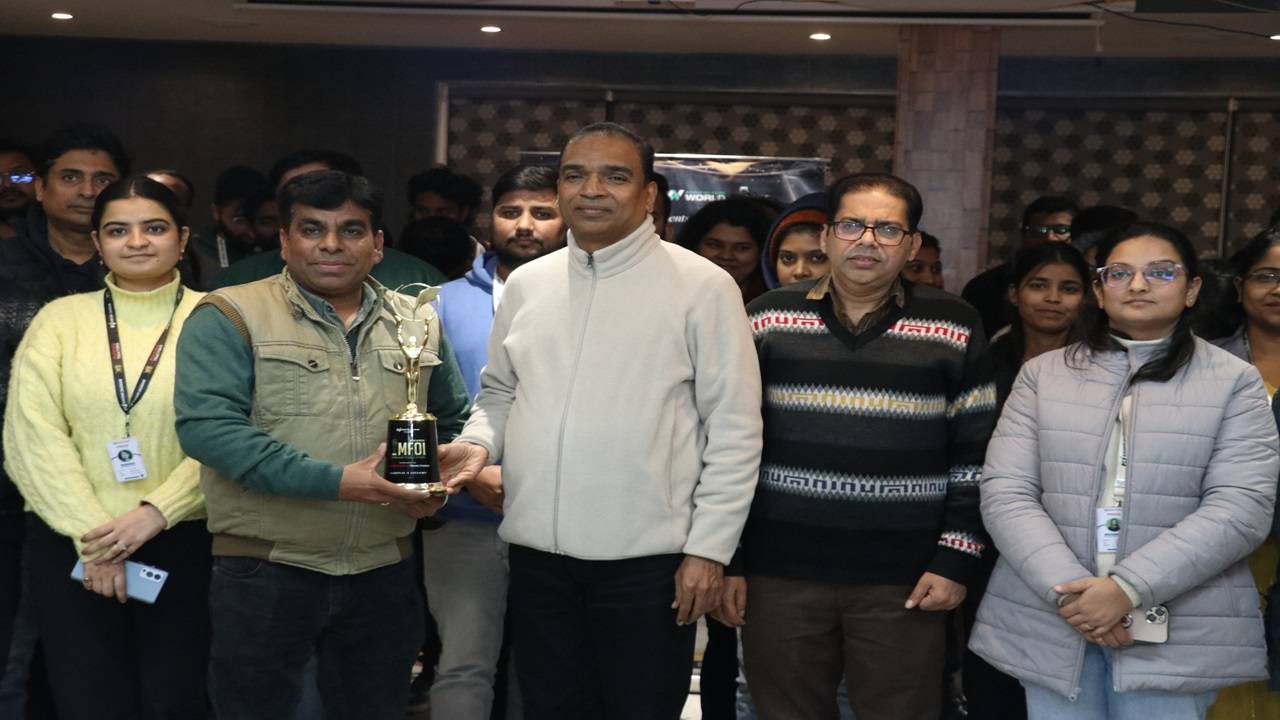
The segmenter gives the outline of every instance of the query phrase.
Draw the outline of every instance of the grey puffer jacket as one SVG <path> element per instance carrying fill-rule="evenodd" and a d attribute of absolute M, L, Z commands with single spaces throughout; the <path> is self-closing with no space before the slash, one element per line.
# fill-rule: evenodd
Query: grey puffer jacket
<path fill-rule="evenodd" d="M 1276 426 L 1256 368 L 1197 338 L 1193 359 L 1167 383 L 1142 382 L 1133 386 L 1129 474 L 1115 574 L 1137 589 L 1143 605 L 1164 604 L 1169 608 L 1169 641 L 1164 644 L 1139 644 L 1117 651 L 1113 671 L 1115 689 L 1201 692 L 1266 677 L 1266 655 L 1257 588 L 1243 559 L 1265 539 L 1270 528 L 1280 464 Z M 1051 689 L 1074 700 L 1078 692 L 1086 641 L 1057 614 L 1054 585 L 1096 575 L 1094 513 L 1105 484 L 1104 458 L 1120 404 L 1132 376 L 1156 351 L 1149 345 L 1082 356 L 1077 364 L 1069 348 L 1042 355 L 1023 366 L 988 449 L 981 487 L 983 520 L 1001 554 L 971 633 L 970 649 L 1007 674 Z"/>

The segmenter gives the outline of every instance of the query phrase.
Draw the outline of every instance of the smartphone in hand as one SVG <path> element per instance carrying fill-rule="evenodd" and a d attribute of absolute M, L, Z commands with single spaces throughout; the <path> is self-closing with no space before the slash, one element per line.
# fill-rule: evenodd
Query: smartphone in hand
<path fill-rule="evenodd" d="M 154 604 L 168 576 L 168 572 L 151 566 L 125 560 L 126 594 L 128 598 L 149 604 Z M 82 561 L 78 561 L 71 572 L 71 579 L 82 583 L 84 579 L 84 566 Z"/>

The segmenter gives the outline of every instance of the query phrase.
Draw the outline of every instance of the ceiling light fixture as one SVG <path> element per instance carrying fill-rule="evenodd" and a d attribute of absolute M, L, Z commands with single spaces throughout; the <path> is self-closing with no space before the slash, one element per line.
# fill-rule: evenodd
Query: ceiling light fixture
<path fill-rule="evenodd" d="M 55 12 L 51 14 L 51 19 L 62 21 L 66 21 L 74 19 L 74 17 L 72 14 L 64 12 Z"/>
<path fill-rule="evenodd" d="M 503 30 L 498 26 L 492 25 L 486 25 L 481 28 L 481 31 L 485 33 L 498 33 Z"/>
<path fill-rule="evenodd" d="M 1280 34 L 1278 34 L 1270 36 L 1270 39 L 1274 41 L 1280 41 Z"/>
<path fill-rule="evenodd" d="M 814 33 L 809 36 L 810 40 L 821 41 L 828 41 L 833 37 L 827 33 L 820 32 L 818 33 Z"/>

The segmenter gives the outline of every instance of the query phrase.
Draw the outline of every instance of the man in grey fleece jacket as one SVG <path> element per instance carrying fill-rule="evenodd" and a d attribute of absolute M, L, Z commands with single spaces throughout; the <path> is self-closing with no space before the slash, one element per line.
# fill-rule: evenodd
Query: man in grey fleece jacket
<path fill-rule="evenodd" d="M 485 463 L 503 462 L 504 519 L 498 533 L 510 544 L 510 604 L 519 679 L 527 718 L 678 718 L 688 689 L 696 620 L 718 604 L 724 569 L 738 542 L 753 496 L 761 449 L 761 393 L 758 366 L 740 293 L 728 273 L 685 249 L 659 241 L 649 215 L 656 195 L 651 147 L 624 127 L 605 122 L 582 129 L 567 142 L 561 157 L 557 198 L 570 231 L 567 248 L 530 262 L 511 274 L 495 319 L 474 413 L 455 443 L 441 447 L 442 473 L 452 486 L 481 483 L 476 473 Z"/>

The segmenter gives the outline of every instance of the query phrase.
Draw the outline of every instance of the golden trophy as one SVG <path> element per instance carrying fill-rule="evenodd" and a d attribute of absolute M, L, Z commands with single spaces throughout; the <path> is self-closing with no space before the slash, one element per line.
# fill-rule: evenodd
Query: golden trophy
<path fill-rule="evenodd" d="M 384 294 L 384 302 L 396 320 L 396 335 L 399 346 L 405 358 L 406 406 L 403 412 L 392 415 L 389 421 L 384 476 L 387 480 L 426 494 L 446 494 L 446 488 L 440 480 L 436 418 L 418 407 L 417 401 L 421 368 L 419 359 L 427 343 L 429 313 L 423 311 L 438 296 L 439 288 L 421 283 L 403 285 Z"/>

